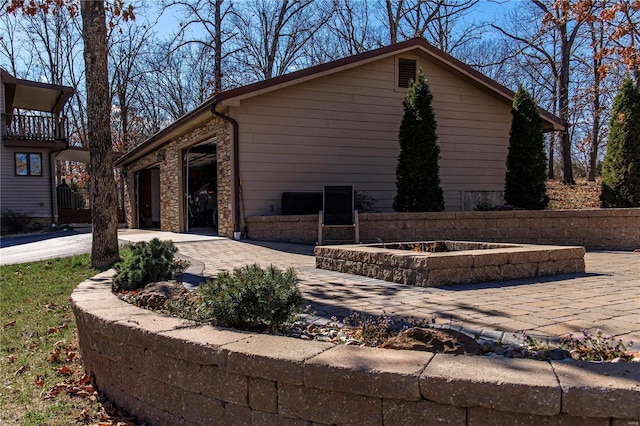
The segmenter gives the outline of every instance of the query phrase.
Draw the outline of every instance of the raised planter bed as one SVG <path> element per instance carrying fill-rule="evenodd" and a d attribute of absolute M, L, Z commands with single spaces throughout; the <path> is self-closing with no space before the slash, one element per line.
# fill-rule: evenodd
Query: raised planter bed
<path fill-rule="evenodd" d="M 640 420 L 640 367 L 636 364 L 621 364 L 505 359 L 347 346 L 204 326 L 191 326 L 184 321 L 139 308 L 118 299 L 111 291 L 111 270 L 81 283 L 72 294 L 72 307 L 77 320 L 80 345 L 85 369 L 92 374 L 99 390 L 138 419 L 152 425 L 305 425 L 314 424 L 409 425 L 449 424 L 454 425 L 525 425 L 634 425 Z"/>
<path fill-rule="evenodd" d="M 403 284 L 424 287 L 435 287 L 448 285 L 507 280 L 570 273 L 584 273 L 585 269 L 584 259 L 585 249 L 581 247 L 454 241 L 419 241 L 415 242 L 358 245 L 320 246 L 315 248 L 316 264 L 318 268 L 365 276 Z"/>

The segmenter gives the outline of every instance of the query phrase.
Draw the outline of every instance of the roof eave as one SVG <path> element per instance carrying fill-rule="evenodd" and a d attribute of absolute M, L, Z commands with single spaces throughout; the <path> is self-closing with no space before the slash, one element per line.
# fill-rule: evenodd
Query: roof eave
<path fill-rule="evenodd" d="M 210 98 L 193 110 L 179 118 L 168 126 L 151 136 L 140 145 L 119 158 L 114 164 L 117 167 L 125 167 L 137 160 L 141 157 L 163 146 L 182 133 L 181 129 L 185 129 L 193 126 L 193 121 L 200 116 L 204 116 L 210 114 L 209 110 L 214 98 Z"/>

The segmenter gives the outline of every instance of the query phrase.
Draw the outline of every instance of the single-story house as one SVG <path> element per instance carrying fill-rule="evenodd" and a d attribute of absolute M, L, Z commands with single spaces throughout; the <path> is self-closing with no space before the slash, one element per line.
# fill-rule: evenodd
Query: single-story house
<path fill-rule="evenodd" d="M 439 164 L 446 211 L 457 211 L 474 208 L 474 200 L 501 197 L 504 185 L 513 92 L 419 38 L 410 40 L 219 93 L 150 138 L 118 160 L 115 165 L 124 168 L 126 213 L 130 227 L 158 226 L 165 231 L 184 232 L 195 226 L 213 226 L 217 222 L 219 234 L 226 237 L 243 230 L 245 217 L 283 214 L 283 194 L 321 192 L 324 185 L 348 184 L 377 200 L 376 209 L 390 213 L 396 190 L 396 165 L 399 152 L 398 131 L 404 110 L 403 103 L 409 82 L 422 67 L 431 89 L 441 156 Z M 546 111 L 540 109 L 545 131 L 564 131 L 564 121 Z"/>
<path fill-rule="evenodd" d="M 33 223 L 48 225 L 57 221 L 58 215 L 55 169 L 56 155 L 67 149 L 69 145 L 67 120 L 64 114 L 64 107 L 74 93 L 74 88 L 21 79 L 15 77 L 4 69 L 0 68 L 0 183 L 0 204 L 3 214 L 14 213 Z"/>

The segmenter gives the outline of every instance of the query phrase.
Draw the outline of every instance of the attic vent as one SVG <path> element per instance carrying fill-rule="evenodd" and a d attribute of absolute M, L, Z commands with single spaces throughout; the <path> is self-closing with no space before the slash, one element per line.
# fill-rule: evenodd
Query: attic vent
<path fill-rule="evenodd" d="M 398 87 L 403 88 L 408 88 L 410 81 L 415 79 L 416 75 L 416 60 L 408 59 L 398 59 Z"/>

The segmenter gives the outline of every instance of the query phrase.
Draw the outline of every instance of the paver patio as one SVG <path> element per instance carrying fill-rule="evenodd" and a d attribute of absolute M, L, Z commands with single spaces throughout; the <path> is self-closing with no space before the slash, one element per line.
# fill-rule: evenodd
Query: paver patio
<path fill-rule="evenodd" d="M 307 318 L 312 321 L 328 321 L 334 314 L 340 318 L 355 310 L 374 316 L 384 313 L 389 315 L 429 319 L 435 316 L 437 324 L 466 329 L 476 334 L 482 333 L 493 338 L 513 339 L 512 332 L 525 331 L 531 335 L 554 340 L 561 336 L 584 328 L 594 331 L 599 327 L 604 333 L 618 336 L 626 342 L 633 341 L 633 349 L 640 349 L 640 254 L 627 252 L 588 251 L 585 257 L 586 269 L 585 274 L 566 274 L 557 276 L 430 288 L 413 287 L 360 276 L 316 269 L 312 246 L 250 241 L 234 241 L 225 239 L 190 242 L 179 242 L 175 239 L 179 253 L 202 263 L 204 276 L 213 276 L 219 271 L 256 263 L 266 266 L 273 264 L 281 268 L 294 267 L 298 273 L 300 288 L 312 314 Z M 133 238 L 133 229 L 123 234 Z"/>

